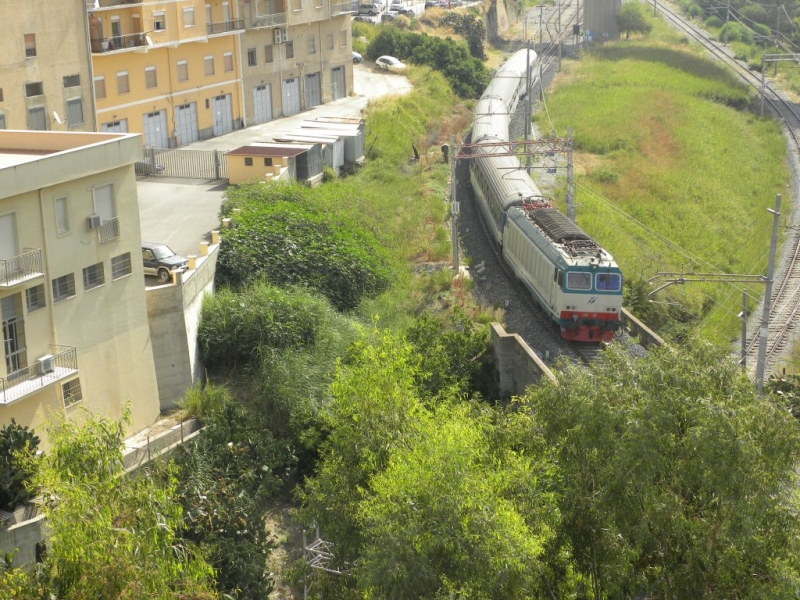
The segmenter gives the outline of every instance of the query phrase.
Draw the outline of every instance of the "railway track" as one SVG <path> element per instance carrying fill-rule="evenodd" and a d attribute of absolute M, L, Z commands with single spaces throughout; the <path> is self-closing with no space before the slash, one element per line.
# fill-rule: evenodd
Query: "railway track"
<path fill-rule="evenodd" d="M 775 273 L 769 318 L 769 328 L 765 364 L 765 376 L 772 371 L 784 351 L 788 350 L 797 328 L 800 296 L 800 247 L 797 232 L 793 228 L 785 241 L 783 267 Z M 662 16 L 703 46 L 712 56 L 724 62 L 746 84 L 762 94 L 762 106 L 766 106 L 782 122 L 795 152 L 800 152 L 800 116 L 791 102 L 784 98 L 780 91 L 758 73 L 753 72 L 739 61 L 735 60 L 724 47 L 709 38 L 707 34 L 663 3 L 658 3 L 658 10 Z M 746 359 L 750 374 L 754 376 L 760 341 L 757 326 L 748 328 L 755 333 L 746 345 Z M 761 312 L 760 308 L 755 316 L 760 319 Z"/>

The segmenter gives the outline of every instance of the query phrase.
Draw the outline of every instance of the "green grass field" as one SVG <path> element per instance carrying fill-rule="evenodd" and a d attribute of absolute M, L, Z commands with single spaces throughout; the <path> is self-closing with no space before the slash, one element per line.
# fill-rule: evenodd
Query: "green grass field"
<path fill-rule="evenodd" d="M 578 223 L 612 252 L 637 292 L 629 297 L 630 305 L 668 333 L 680 333 L 684 322 L 699 325 L 702 335 L 717 345 L 728 344 L 739 335 L 742 291 L 730 284 L 694 284 L 673 287 L 655 297 L 666 305 L 640 302 L 650 288 L 640 284 L 658 272 L 677 271 L 766 274 L 772 217 L 766 209 L 774 206 L 776 194 L 783 193 L 783 213 L 788 215 L 792 204 L 785 142 L 775 121 L 759 117 L 750 109 L 753 96 L 725 68 L 707 59 L 672 30 L 656 19 L 650 37 L 607 44 L 584 53 L 579 61 L 566 61 L 563 73 L 546 97 L 547 111 L 540 111 L 537 120 L 540 130 L 563 133 L 572 126 L 576 144 Z M 754 296 L 763 294 L 763 285 L 751 287 Z"/>

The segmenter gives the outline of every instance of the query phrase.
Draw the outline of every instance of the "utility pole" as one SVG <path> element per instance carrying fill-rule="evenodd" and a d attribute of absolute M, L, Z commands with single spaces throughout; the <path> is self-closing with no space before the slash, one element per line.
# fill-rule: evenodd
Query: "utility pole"
<path fill-rule="evenodd" d="M 451 153 L 451 235 L 453 250 L 453 264 L 455 273 L 458 274 L 460 269 L 459 254 L 458 228 L 457 224 L 459 209 L 456 192 L 457 184 L 456 168 L 458 164 L 456 158 L 458 154 L 459 150 L 455 143 L 455 138 L 451 135 L 450 139 Z"/>
<path fill-rule="evenodd" d="M 756 387 L 759 395 L 762 393 L 763 389 L 766 354 L 766 350 L 768 338 L 768 329 L 775 259 L 777 245 L 781 203 L 781 194 L 777 194 L 775 209 L 768 209 L 773 215 L 773 228 L 770 251 L 763 311 L 759 343 L 759 347 L 756 370 Z"/>
<path fill-rule="evenodd" d="M 540 4 L 539 32 L 540 45 L 539 47 L 540 51 L 539 53 L 541 56 L 544 52 L 543 37 L 543 4 Z M 540 100 L 543 100 L 543 81 L 542 64 L 543 62 L 540 55 L 538 63 L 539 63 L 539 80 Z"/>
<path fill-rule="evenodd" d="M 653 0 L 653 16 L 656 17 L 657 15 L 657 0 Z"/>
<path fill-rule="evenodd" d="M 558 29 L 557 27 L 558 44 L 559 72 L 561 68 L 562 50 L 562 38 L 561 7 L 561 0 L 558 0 Z"/>
<path fill-rule="evenodd" d="M 730 1 L 731 0 L 727 0 L 726 11 L 726 22 L 725 27 L 724 44 L 727 45 L 728 43 L 729 23 Z"/>
<path fill-rule="evenodd" d="M 525 14 L 525 25 L 524 29 L 525 33 L 526 55 L 526 94 L 525 117 L 525 141 L 531 141 L 531 91 L 530 44 L 530 40 L 527 36 L 527 11 Z M 528 152 L 526 155 L 526 171 L 529 176 L 531 172 L 531 156 Z"/>
<path fill-rule="evenodd" d="M 742 311 L 739 315 L 742 321 L 741 346 L 741 358 L 740 363 L 746 372 L 747 337 L 747 299 L 748 297 L 746 288 L 743 291 L 743 307 Z"/>
<path fill-rule="evenodd" d="M 571 127 L 567 129 L 567 142 L 568 146 L 567 153 L 567 177 L 568 181 L 567 194 L 568 218 L 575 223 L 576 214 L 575 203 L 575 188 L 573 162 L 573 151 L 574 147 L 573 130 Z"/>

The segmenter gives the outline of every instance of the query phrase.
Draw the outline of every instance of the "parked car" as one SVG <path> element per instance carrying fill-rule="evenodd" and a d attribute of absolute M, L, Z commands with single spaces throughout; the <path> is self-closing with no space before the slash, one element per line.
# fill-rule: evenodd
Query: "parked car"
<path fill-rule="evenodd" d="M 355 51 L 352 52 L 353 63 L 358 64 L 356 63 L 361 63 L 363 62 L 363 58 L 361 54 Z"/>
<path fill-rule="evenodd" d="M 412 18 L 416 17 L 416 14 L 415 10 L 411 7 L 407 7 L 409 8 L 403 8 L 398 11 L 399 14 L 402 15 Z"/>
<path fill-rule="evenodd" d="M 399 72 L 403 71 L 407 66 L 396 58 L 391 56 L 380 56 L 376 61 L 376 65 L 381 68 L 390 71 Z"/>
<path fill-rule="evenodd" d="M 358 10 L 358 15 L 369 15 L 373 16 L 377 15 L 381 13 L 382 7 L 376 3 L 360 4 Z"/>
<path fill-rule="evenodd" d="M 145 275 L 155 276 L 160 283 L 166 283 L 171 280 L 173 272 L 184 272 L 188 267 L 188 259 L 178 255 L 165 244 L 142 242 L 142 254 L 144 270 Z"/>
<path fill-rule="evenodd" d="M 374 24 L 373 17 L 366 15 L 357 15 L 354 19 L 354 21 L 363 22 Z"/>
<path fill-rule="evenodd" d="M 392 11 L 390 10 L 381 15 L 381 21 L 392 21 L 396 19 L 399 14 L 397 11 Z"/>
<path fill-rule="evenodd" d="M 393 0 L 390 6 L 390 10 L 399 12 L 405 8 L 403 3 L 402 0 Z"/>

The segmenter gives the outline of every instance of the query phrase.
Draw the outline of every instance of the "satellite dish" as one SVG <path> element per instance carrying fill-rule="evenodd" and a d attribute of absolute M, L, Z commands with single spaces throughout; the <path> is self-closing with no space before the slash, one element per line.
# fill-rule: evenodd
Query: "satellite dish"
<path fill-rule="evenodd" d="M 60 117 L 56 111 L 53 111 L 53 116 L 56 121 L 58 124 L 62 124 L 62 121 Z"/>

